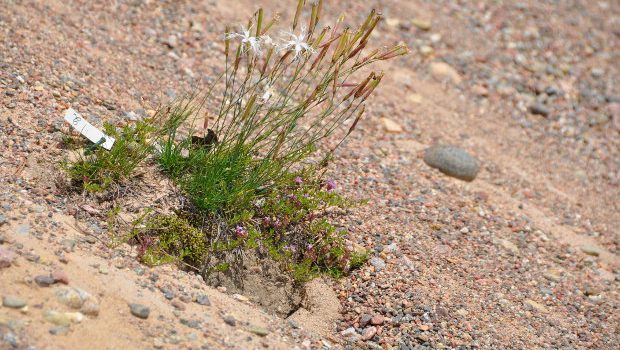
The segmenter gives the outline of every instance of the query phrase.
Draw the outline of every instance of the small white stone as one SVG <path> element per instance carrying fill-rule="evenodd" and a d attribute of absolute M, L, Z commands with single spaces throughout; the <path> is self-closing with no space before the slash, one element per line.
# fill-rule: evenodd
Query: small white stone
<path fill-rule="evenodd" d="M 388 133 L 401 133 L 403 130 L 401 126 L 392 120 L 384 117 L 380 119 L 380 120 L 383 125 L 385 129 Z"/>

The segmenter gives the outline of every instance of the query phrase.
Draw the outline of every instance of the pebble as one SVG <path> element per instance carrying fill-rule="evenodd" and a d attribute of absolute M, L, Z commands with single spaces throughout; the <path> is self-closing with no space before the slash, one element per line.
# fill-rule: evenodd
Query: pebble
<path fill-rule="evenodd" d="M 54 294 L 59 302 L 74 309 L 79 309 L 83 314 L 91 316 L 97 316 L 99 313 L 99 304 L 96 298 L 85 291 L 77 288 L 67 287 L 63 287 L 55 290 Z"/>
<path fill-rule="evenodd" d="M 44 313 L 44 319 L 49 322 L 61 326 L 68 326 L 72 323 L 78 323 L 82 321 L 85 316 L 79 312 L 60 312 L 53 310 L 49 310 Z"/>
<path fill-rule="evenodd" d="M 601 68 L 592 68 L 591 71 L 591 76 L 596 79 L 603 77 L 605 75 L 605 71 Z"/>
<path fill-rule="evenodd" d="M 369 324 L 372 318 L 372 315 L 368 314 L 365 314 L 361 315 L 359 323 L 360 327 L 364 328 L 365 327 Z"/>
<path fill-rule="evenodd" d="M 549 280 L 555 282 L 559 282 L 561 278 L 561 276 L 560 272 L 556 269 L 550 269 L 545 272 L 544 277 Z"/>
<path fill-rule="evenodd" d="M 524 304 L 530 307 L 539 311 L 540 312 L 546 313 L 547 311 L 546 307 L 543 305 L 532 300 L 528 299 L 524 301 Z"/>
<path fill-rule="evenodd" d="M 160 349 L 164 347 L 164 343 L 162 339 L 160 338 L 155 338 L 153 341 L 153 347 L 157 349 Z"/>
<path fill-rule="evenodd" d="M 100 310 L 99 305 L 99 304 L 94 297 L 85 301 L 83 305 L 80 309 L 81 312 L 86 315 L 93 316 L 98 316 Z"/>
<path fill-rule="evenodd" d="M 171 49 L 176 47 L 178 43 L 178 40 L 176 36 L 174 35 L 169 35 L 168 37 L 163 40 L 162 41 L 163 44 L 167 45 Z"/>
<path fill-rule="evenodd" d="M 383 347 L 380 345 L 374 342 L 370 341 L 369 340 L 366 344 L 367 348 L 373 350 L 383 350 Z"/>
<path fill-rule="evenodd" d="M 396 27 L 400 25 L 400 21 L 398 19 L 394 18 L 387 18 L 386 21 L 387 26 Z"/>
<path fill-rule="evenodd" d="M 123 113 L 123 116 L 130 121 L 138 121 L 140 118 L 135 112 L 131 111 L 127 111 Z"/>
<path fill-rule="evenodd" d="M 262 337 L 266 336 L 270 333 L 269 332 L 267 329 L 260 327 L 252 325 L 251 324 L 248 328 L 248 331 Z"/>
<path fill-rule="evenodd" d="M 65 252 L 73 252 L 75 249 L 76 244 L 76 240 L 72 239 L 63 239 L 61 242 L 62 247 Z"/>
<path fill-rule="evenodd" d="M 587 286 L 584 291 L 584 294 L 587 296 L 596 296 L 600 294 L 600 290 L 598 288 L 590 286 Z"/>
<path fill-rule="evenodd" d="M 384 251 L 387 253 L 395 253 L 399 251 L 399 249 L 396 243 L 392 243 L 384 247 Z"/>
<path fill-rule="evenodd" d="M 384 269 L 386 265 L 385 261 L 383 259 L 376 257 L 372 257 L 369 261 L 371 265 L 375 267 L 375 269 L 380 270 Z"/>
<path fill-rule="evenodd" d="M 227 315 L 223 317 L 224 322 L 229 325 L 234 327 L 235 325 L 236 327 L 236 319 L 234 317 L 230 315 Z"/>
<path fill-rule="evenodd" d="M 171 290 L 167 288 L 160 288 L 160 290 L 164 295 L 165 298 L 169 300 L 171 300 L 175 297 L 175 293 Z"/>
<path fill-rule="evenodd" d="M 487 97 L 489 94 L 488 89 L 483 86 L 477 85 L 473 87 L 472 88 L 472 92 L 476 95 L 484 97 Z"/>
<path fill-rule="evenodd" d="M 48 329 L 49 333 L 53 335 L 64 335 L 68 333 L 69 331 L 69 327 L 67 326 L 55 326 Z"/>
<path fill-rule="evenodd" d="M 415 18 L 411 20 L 411 22 L 415 27 L 424 31 L 428 31 L 431 29 L 432 25 L 431 21 L 423 19 L 417 18 Z"/>
<path fill-rule="evenodd" d="M 427 45 L 422 45 L 419 49 L 420 53 L 425 56 L 429 56 L 433 54 L 434 53 L 434 49 L 431 47 Z"/>
<path fill-rule="evenodd" d="M 233 294 L 233 298 L 239 301 L 245 302 L 249 301 L 249 298 L 246 297 L 240 294 Z"/>
<path fill-rule="evenodd" d="M 61 283 L 66 285 L 69 284 L 69 280 L 67 274 L 62 271 L 58 270 L 51 272 L 51 277 L 54 279 L 55 283 Z"/>
<path fill-rule="evenodd" d="M 462 308 L 461 308 L 456 311 L 457 314 L 464 317 L 468 315 L 469 313 L 468 311 Z M 501 305 L 501 300 L 500 303 Z"/>
<path fill-rule="evenodd" d="M 519 253 L 519 249 L 515 244 L 508 240 L 504 239 L 494 239 L 492 242 L 501 246 L 505 249 L 516 255 L 517 254 Z"/>
<path fill-rule="evenodd" d="M 186 309 L 186 307 L 184 303 L 179 300 L 173 300 L 171 303 L 171 305 L 177 309 L 182 311 Z"/>
<path fill-rule="evenodd" d="M 403 130 L 401 126 L 397 123 L 390 119 L 382 117 L 380 120 L 386 132 L 391 133 L 401 133 Z"/>
<path fill-rule="evenodd" d="M 539 103 L 534 103 L 536 104 L 530 105 L 528 109 L 530 113 L 537 115 L 540 115 L 546 117 L 550 114 L 550 109 L 545 106 L 544 105 Z"/>
<path fill-rule="evenodd" d="M 436 79 L 440 80 L 447 79 L 451 80 L 455 84 L 460 84 L 462 80 L 461 75 L 451 66 L 446 63 L 442 62 L 434 62 L 430 64 L 430 69 L 431 73 Z"/>
<path fill-rule="evenodd" d="M 352 336 L 357 334 L 355 328 L 353 327 L 349 327 L 341 332 L 340 334 L 344 337 Z"/>
<path fill-rule="evenodd" d="M 188 327 L 196 329 L 200 329 L 200 321 L 196 319 L 192 320 L 181 318 L 180 321 L 180 323 Z"/>
<path fill-rule="evenodd" d="M 11 250 L 1 247 L 0 248 L 0 268 L 9 268 L 15 259 L 15 255 Z"/>
<path fill-rule="evenodd" d="M 582 252 L 586 254 L 592 256 L 597 257 L 599 256 L 601 251 L 598 247 L 591 245 L 582 245 L 580 248 Z"/>
<path fill-rule="evenodd" d="M 376 334 L 377 332 L 377 328 L 373 326 L 366 328 L 362 334 L 362 340 L 365 341 L 372 339 Z"/>
<path fill-rule="evenodd" d="M 38 286 L 43 287 L 48 287 L 56 282 L 55 279 L 48 275 L 39 275 L 34 278 L 34 280 Z"/>
<path fill-rule="evenodd" d="M 376 314 L 378 315 L 373 316 L 370 322 L 373 325 L 379 325 L 383 324 L 384 320 L 384 318 L 382 315 Z"/>
<path fill-rule="evenodd" d="M 27 305 L 26 301 L 16 296 L 8 295 L 2 297 L 2 305 L 6 307 L 19 309 L 22 308 Z"/>
<path fill-rule="evenodd" d="M 198 303 L 200 305 L 210 306 L 211 304 L 209 299 L 207 295 L 201 294 L 196 297 L 196 303 Z"/>
<path fill-rule="evenodd" d="M 478 160 L 461 148 L 455 146 L 443 145 L 435 145 L 426 149 L 424 155 L 424 162 L 430 166 L 437 169 L 446 175 L 467 181 L 471 181 L 475 179 L 480 167 Z"/>
<path fill-rule="evenodd" d="M 1 214 L 0 215 L 0 226 L 1 226 L 7 223 L 8 221 L 5 215 Z"/>
<path fill-rule="evenodd" d="M 423 102 L 424 99 L 422 95 L 415 93 L 413 94 L 409 94 L 408 97 L 408 101 L 415 104 L 419 104 Z"/>
<path fill-rule="evenodd" d="M 141 304 L 134 303 L 130 303 L 127 305 L 131 308 L 130 309 L 131 314 L 137 317 L 142 319 L 146 319 L 149 317 L 150 311 L 149 307 L 145 306 Z"/>

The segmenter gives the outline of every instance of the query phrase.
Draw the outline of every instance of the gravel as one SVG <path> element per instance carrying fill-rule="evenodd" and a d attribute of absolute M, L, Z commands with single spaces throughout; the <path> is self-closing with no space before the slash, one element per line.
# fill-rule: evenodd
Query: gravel
<path fill-rule="evenodd" d="M 334 284 L 343 310 L 330 348 L 455 349 L 619 349 L 620 339 L 613 331 L 619 323 L 618 267 L 610 258 L 619 251 L 617 201 L 620 182 L 620 111 L 616 21 L 620 7 L 616 1 L 574 2 L 507 1 L 477 2 L 440 0 L 428 2 L 382 2 L 379 7 L 394 26 L 380 23 L 377 30 L 382 42 L 406 42 L 414 54 L 387 64 L 379 95 L 367 104 L 367 114 L 337 153 L 329 172 L 344 193 L 369 203 L 334 219 L 348 232 L 349 243 L 361 246 L 386 264 L 381 270 L 369 262 Z M 88 217 L 74 205 L 90 198 L 59 195 L 57 163 L 68 155 L 62 141 L 65 129 L 58 113 L 67 106 L 78 106 L 97 126 L 105 121 L 120 125 L 135 117 L 124 113 L 154 106 L 217 75 L 222 48 L 216 42 L 226 21 L 238 20 L 238 6 L 217 1 L 207 10 L 208 1 L 185 6 L 174 3 L 120 2 L 118 14 L 110 21 L 98 7 L 14 3 L 0 22 L 0 33 L 10 33 L 0 46 L 4 56 L 0 66 L 0 147 L 1 209 L 7 238 L 0 248 L 2 274 L 26 267 L 39 272 L 42 264 L 80 264 L 83 244 L 59 244 L 72 231 L 56 225 L 46 212 L 37 213 L 35 204 L 55 214 L 65 214 L 91 231 L 91 220 L 105 228 L 105 218 Z M 424 164 L 423 149 L 434 144 L 455 144 L 484 158 L 483 175 L 470 184 L 450 180 Z M 134 338 L 136 347 L 200 348 L 203 344 L 187 344 L 184 325 L 167 319 Z M 221 327 L 222 319 L 211 317 L 216 324 L 205 330 L 204 348 L 258 348 L 264 345 L 219 335 L 219 328 L 249 336 L 239 328 Z M 156 270 L 129 264 L 145 291 L 154 291 L 175 272 Z M 326 2 L 326 20 L 344 11 L 355 17 L 369 9 L 366 2 Z M 22 333 L 0 326 L 0 346 L 21 347 Z M 34 253 L 12 240 L 33 238 L 49 244 L 49 254 Z M 34 317 L 28 332 L 38 324 L 42 313 L 5 310 L 22 318 Z M 294 337 L 300 348 L 329 348 L 318 341 Z M 586 237 L 594 249 L 583 248 L 570 242 L 570 236 Z M 389 133 L 379 119 L 387 116 L 396 126 Z M 109 202 L 91 201 L 103 213 L 109 211 Z M 52 290 L 33 288 L 53 301 Z M 94 275 L 112 282 L 116 268 L 107 275 Z M 121 207 L 139 211 L 141 206 L 126 205 L 121 197 Z M 205 313 L 219 308 L 219 300 L 210 308 L 200 308 Z M 96 322 L 75 327 L 74 335 Z M 270 346 L 273 335 L 258 340 Z M 88 248 L 103 255 L 94 241 Z M 43 302 L 29 299 L 29 309 Z M 194 23 L 204 27 L 201 33 L 193 31 Z M 380 325 L 371 323 L 379 315 L 384 319 Z M 122 310 L 104 310 L 112 314 L 124 314 Z M 43 348 L 52 342 L 41 337 Z M 18 283 L 11 288 L 32 288 Z M 14 198 L 29 198 L 29 204 Z"/>

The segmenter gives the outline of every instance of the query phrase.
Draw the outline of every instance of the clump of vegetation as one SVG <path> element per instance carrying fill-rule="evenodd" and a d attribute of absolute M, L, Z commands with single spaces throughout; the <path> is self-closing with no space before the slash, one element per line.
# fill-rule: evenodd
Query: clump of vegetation
<path fill-rule="evenodd" d="M 118 128 L 110 123 L 105 123 L 103 129 L 106 134 L 116 140 L 111 150 L 107 150 L 96 144 L 80 149 L 76 149 L 76 159 L 71 161 L 65 160 L 61 165 L 69 175 L 72 185 L 91 193 L 101 192 L 127 182 L 135 173 L 136 169 L 153 153 L 159 140 L 171 130 L 176 129 L 186 116 L 182 114 L 184 110 L 183 104 L 179 102 L 172 106 L 158 111 L 153 117 L 146 118 L 135 123 Z M 81 144 L 70 138 L 66 143 L 76 148 Z"/>
<path fill-rule="evenodd" d="M 187 138 L 178 143 L 178 131 L 173 129 L 163 147 L 160 163 L 190 197 L 197 207 L 211 213 L 228 214 L 242 210 L 255 200 L 274 190 L 291 171 L 303 167 L 301 163 L 310 157 L 328 159 L 333 152 L 356 127 L 364 112 L 364 104 L 382 80 L 383 73 L 371 71 L 363 74 L 363 69 L 376 62 L 390 59 L 406 53 L 408 49 L 399 45 L 381 52 L 377 49 L 364 54 L 369 38 L 381 17 L 373 10 L 361 26 L 355 30 L 341 27 L 342 17 L 333 28 L 317 29 L 323 1 L 313 4 L 307 30 L 299 23 L 303 1 L 300 1 L 290 33 L 278 45 L 268 34 L 276 19 L 264 21 L 262 9 L 258 11 L 245 27 L 238 33 L 227 32 L 225 43 L 225 72 L 223 76 L 223 95 L 214 97 L 210 89 L 204 98 L 196 98 L 196 103 L 188 104 L 187 117 L 194 123 L 198 118 L 202 123 L 204 137 L 197 136 L 196 130 Z M 322 155 L 316 154 L 319 143 L 337 133 L 341 136 L 335 147 Z M 350 82 L 355 77 L 360 81 Z"/>
<path fill-rule="evenodd" d="M 235 254 L 251 249 L 279 264 L 298 281 L 304 281 L 324 272 L 334 277 L 340 277 L 352 269 L 358 267 L 366 261 L 366 253 L 355 253 L 347 249 L 345 242 L 346 231 L 340 230 L 330 222 L 330 218 L 345 212 L 327 212 L 333 208 L 348 208 L 357 204 L 343 197 L 335 191 L 335 181 L 320 182 L 319 177 L 310 175 L 306 168 L 305 177 L 293 175 L 282 181 L 282 186 L 253 204 L 245 210 L 223 220 L 199 211 L 186 210 L 181 213 L 169 215 L 153 215 L 138 221 L 132 236 L 138 245 L 138 257 L 145 263 L 152 265 L 181 261 L 207 272 L 222 271 L 228 267 L 229 263 L 221 264 L 227 254 Z"/>
<path fill-rule="evenodd" d="M 325 177 L 325 170 L 335 151 L 356 128 L 364 113 L 366 102 L 380 84 L 384 73 L 367 69 L 373 64 L 407 54 L 407 47 L 399 45 L 384 50 L 367 48 L 371 35 L 382 17 L 373 10 L 357 29 L 342 26 L 343 17 L 332 27 L 319 28 L 323 0 L 312 3 L 307 24 L 303 25 L 301 19 L 304 0 L 299 0 L 291 29 L 280 41 L 269 36 L 277 19 L 265 20 L 263 10 L 259 9 L 240 32 L 226 31 L 224 50 L 224 74 L 204 93 L 195 93 L 159 111 L 159 119 L 147 120 L 119 135 L 112 151 L 98 150 L 89 158 L 68 166 L 71 176 L 89 189 L 96 189 L 124 179 L 145 157 L 146 153 L 154 152 L 162 171 L 173 180 L 190 201 L 176 216 L 150 216 L 145 226 L 134 235 L 140 243 L 140 258 L 151 265 L 179 259 L 200 267 L 209 256 L 255 249 L 278 261 L 298 279 L 302 280 L 322 271 L 339 276 L 365 261 L 365 254 L 352 254 L 345 244 L 346 233 L 332 224 L 330 219 L 355 204 L 335 192 L 336 182 Z"/>
<path fill-rule="evenodd" d="M 89 192 L 100 192 L 115 184 L 123 183 L 133 174 L 136 168 L 152 151 L 152 145 L 147 142 L 147 138 L 154 130 L 153 125 L 147 121 L 139 121 L 133 126 L 125 126 L 120 130 L 110 124 L 104 124 L 104 132 L 108 135 L 115 138 L 116 142 L 110 151 L 103 148 L 88 148 L 81 152 L 77 152 L 77 160 L 72 162 L 64 161 L 63 166 L 68 173 L 73 184 Z"/>
<path fill-rule="evenodd" d="M 140 229 L 134 229 L 133 237 L 138 245 L 138 257 L 143 263 L 153 266 L 178 261 L 184 261 L 190 264 L 198 264 L 203 262 L 208 252 L 207 245 L 204 238 L 204 234 L 198 229 L 191 225 L 187 220 L 175 215 L 157 215 L 149 218 L 144 227 Z"/>

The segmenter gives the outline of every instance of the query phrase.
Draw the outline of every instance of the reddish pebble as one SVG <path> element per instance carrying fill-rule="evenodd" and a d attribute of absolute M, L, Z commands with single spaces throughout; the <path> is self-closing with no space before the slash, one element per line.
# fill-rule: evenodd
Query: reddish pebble
<path fill-rule="evenodd" d="M 67 275 L 65 272 L 58 270 L 52 272 L 51 276 L 57 284 L 57 281 L 66 285 L 69 284 L 69 280 Z"/>
<path fill-rule="evenodd" d="M 365 341 L 372 339 L 376 334 L 377 332 L 377 328 L 373 326 L 372 326 L 365 329 L 362 335 L 362 340 Z"/>
<path fill-rule="evenodd" d="M 182 302 L 178 300 L 173 300 L 171 304 L 177 309 L 180 310 L 185 310 L 186 308 L 186 306 Z"/>
<path fill-rule="evenodd" d="M 431 329 L 431 326 L 430 325 L 422 324 L 424 325 L 420 325 L 419 328 L 419 329 L 423 331 L 427 331 Z"/>
<path fill-rule="evenodd" d="M 15 258 L 15 254 L 10 250 L 0 247 L 0 268 L 5 268 L 10 267 L 13 262 Z"/>
<path fill-rule="evenodd" d="M 485 192 L 479 191 L 475 193 L 475 199 L 479 201 L 487 201 L 489 197 L 489 195 Z"/>
<path fill-rule="evenodd" d="M 381 325 L 384 321 L 384 317 L 382 315 L 376 314 L 378 315 L 373 316 L 370 322 L 373 325 Z"/>

